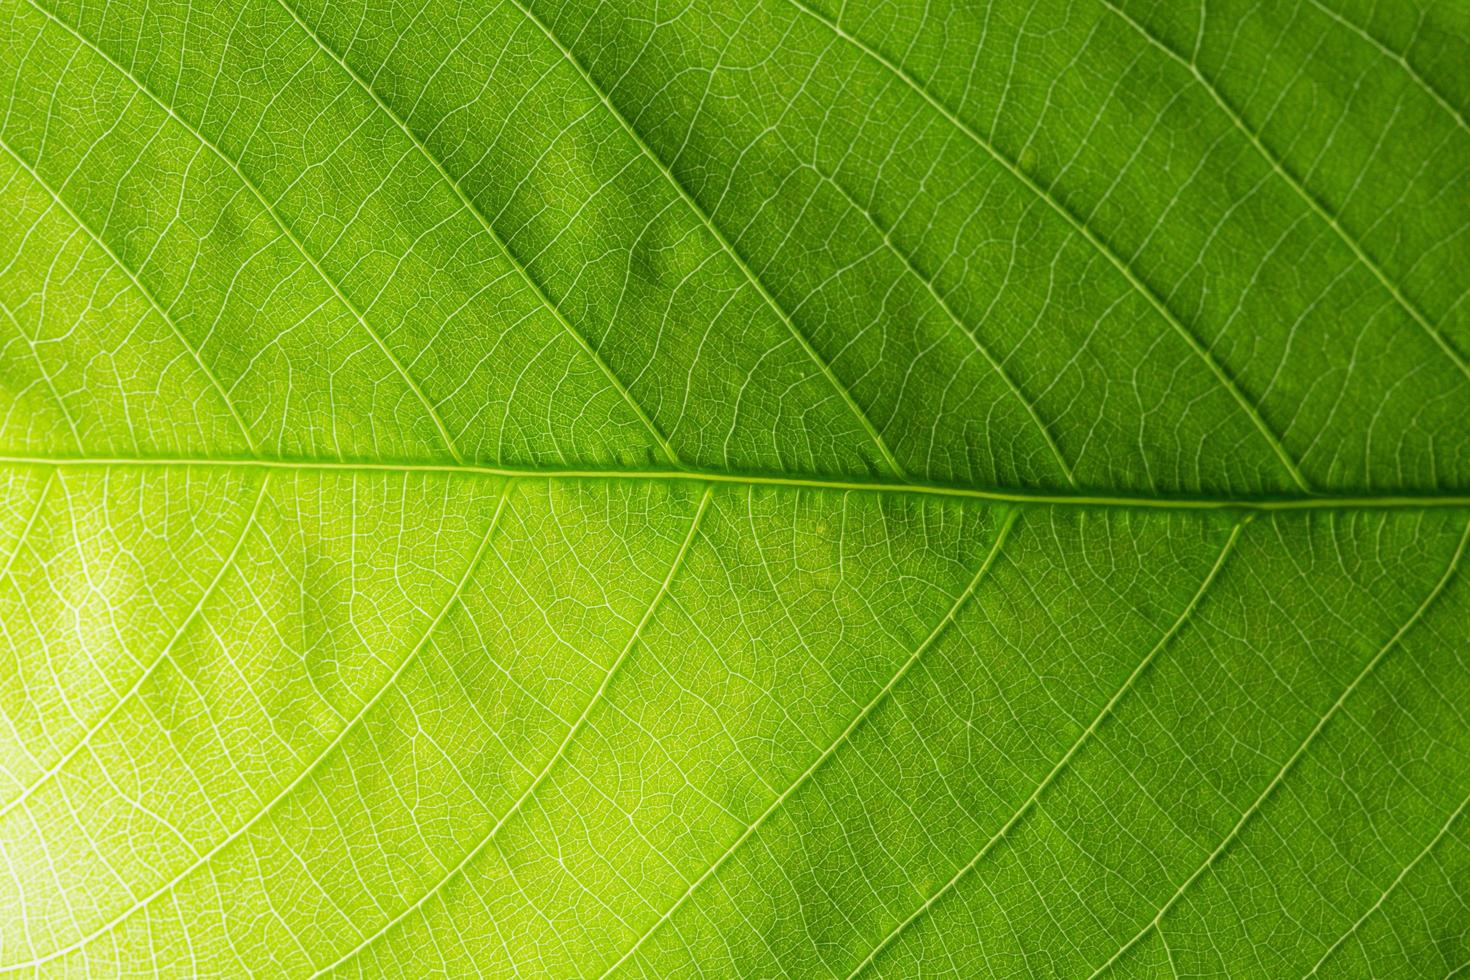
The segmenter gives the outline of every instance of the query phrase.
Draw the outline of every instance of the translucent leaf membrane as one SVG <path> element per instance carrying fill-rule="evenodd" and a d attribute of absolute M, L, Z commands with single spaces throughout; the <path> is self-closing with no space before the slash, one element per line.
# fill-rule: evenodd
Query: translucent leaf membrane
<path fill-rule="evenodd" d="M 857 976 L 1443 976 L 1470 964 L 1470 646 L 1470 307 L 1468 9 L 1453 3 L 882 2 L 369 4 L 255 0 L 236 5 L 0 3 L 0 973 L 21 976 Z"/>

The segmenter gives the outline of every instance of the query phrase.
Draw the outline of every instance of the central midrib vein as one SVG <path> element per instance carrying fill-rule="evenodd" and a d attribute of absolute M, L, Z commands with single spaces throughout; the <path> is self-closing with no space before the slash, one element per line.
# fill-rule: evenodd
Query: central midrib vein
<path fill-rule="evenodd" d="M 522 468 L 493 465 L 444 463 L 319 461 L 258 458 L 51 457 L 0 455 L 0 465 L 28 465 L 70 468 L 103 467 L 159 468 L 192 466 L 286 470 L 309 472 L 373 472 L 492 476 L 512 479 L 677 481 L 873 493 L 903 493 L 1004 503 L 1055 506 L 1140 508 L 1174 510 L 1312 511 L 1317 510 L 1470 508 L 1470 491 L 1435 494 L 1306 494 L 1248 497 L 1195 495 L 1163 496 L 1119 493 L 1050 491 L 1042 489 L 969 487 L 930 482 L 881 480 L 814 475 L 786 475 L 681 469 Z"/>

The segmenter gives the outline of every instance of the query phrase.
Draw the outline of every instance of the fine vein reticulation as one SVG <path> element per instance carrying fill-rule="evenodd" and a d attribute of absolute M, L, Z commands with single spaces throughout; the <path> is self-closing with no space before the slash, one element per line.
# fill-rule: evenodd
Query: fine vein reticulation
<path fill-rule="evenodd" d="M 1470 967 L 1470 584 L 1470 197 L 1470 7 L 1442 0 L 895 2 L 601 3 L 560 0 L 385 3 L 0 0 L 0 974 L 22 976 L 1450 976 Z"/>

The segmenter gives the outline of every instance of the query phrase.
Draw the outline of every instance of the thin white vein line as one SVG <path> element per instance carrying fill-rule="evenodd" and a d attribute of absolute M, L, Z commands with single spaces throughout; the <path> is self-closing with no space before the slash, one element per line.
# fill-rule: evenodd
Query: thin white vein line
<path fill-rule="evenodd" d="M 1406 865 L 1372 905 L 1328 948 L 1304 977 L 1308 978 L 1316 975 L 1324 963 L 1328 961 L 1338 948 L 1360 928 L 1382 905 L 1396 888 L 1433 849 L 1448 832 L 1450 828 L 1470 803 L 1468 795 L 1450 815 L 1438 832 L 1412 860 Z"/>
<path fill-rule="evenodd" d="M 1470 380 L 1470 366 L 1444 335 L 1388 276 L 1366 252 L 1362 246 L 1295 176 L 1287 168 L 1283 160 L 1266 147 L 1257 132 L 1253 131 L 1218 89 L 1204 75 L 1195 63 L 1184 58 L 1110 0 L 1098 0 L 1108 9 L 1131 26 L 1147 42 L 1187 70 L 1275 172 L 1337 236 L 1352 252 L 1359 263 L 1373 275 L 1402 309 L 1416 322 L 1466 378 Z"/>
<path fill-rule="evenodd" d="M 848 975 L 848 980 L 858 975 L 874 962 L 881 953 L 914 922 L 925 914 L 966 875 L 973 870 L 997 842 L 1001 840 L 1029 811 L 1111 713 L 1161 651 L 1171 643 L 1197 608 L 1225 564 L 1249 518 L 1233 527 L 1214 563 L 1189 601 L 1172 624 L 1142 659 L 1091 722 L 1010 817 L 962 867 L 912 913 L 893 928 Z"/>
<path fill-rule="evenodd" d="M 283 799 L 308 778 L 387 691 L 391 689 L 419 652 L 428 642 L 461 595 L 484 555 L 507 502 L 512 484 L 507 482 L 484 535 L 458 583 L 421 638 L 407 654 L 386 681 L 320 752 L 314 760 L 251 817 L 175 877 L 92 932 L 68 945 L 29 961 L 0 966 L 0 975 L 36 968 L 83 947 L 111 931 L 128 918 L 145 909 L 160 896 L 169 892 L 197 869 L 207 864 L 219 853 L 263 818 Z"/>
<path fill-rule="evenodd" d="M 20 338 L 26 342 L 38 371 L 69 428 L 79 452 L 85 453 L 86 449 L 71 411 L 56 385 L 51 373 L 40 355 L 39 344 L 47 342 L 39 338 L 39 330 L 44 329 L 44 325 L 38 323 L 38 338 L 33 338 L 21 324 L 11 309 L 0 300 L 0 310 L 13 326 Z"/>
<path fill-rule="evenodd" d="M 684 469 L 674 470 L 535 468 L 469 464 L 302 460 L 255 458 L 246 459 L 159 457 L 52 457 L 0 455 L 0 465 L 71 467 L 205 467 L 282 469 L 297 472 L 471 474 L 528 480 L 682 481 L 875 493 L 901 493 L 1027 505 L 1134 508 L 1194 511 L 1206 510 L 1291 511 L 1362 509 L 1457 509 L 1470 507 L 1470 493 L 1329 494 L 1323 493 L 1255 497 L 1159 496 L 975 487 L 935 483 L 882 481 L 811 475 L 784 475 Z"/>
<path fill-rule="evenodd" d="M 922 273 L 909 256 L 894 244 L 890 230 L 884 228 L 873 214 L 858 202 L 842 183 L 833 176 L 820 174 L 857 213 L 862 215 L 880 236 L 885 245 L 914 279 L 918 280 L 959 331 L 970 340 L 972 345 L 1024 409 L 1057 462 L 1069 486 L 1075 489 L 1079 486 L 1074 473 L 1049 428 L 1043 421 L 1034 402 L 1023 393 L 1004 365 L 980 339 L 978 328 L 967 325 L 960 317 L 946 298 L 940 293 L 933 280 Z"/>
<path fill-rule="evenodd" d="M 451 457 L 460 462 L 463 458 L 437 410 L 426 394 L 378 332 L 371 327 L 356 306 L 327 274 L 250 178 L 245 175 L 238 163 L 229 157 L 200 131 L 180 116 L 166 103 L 127 69 L 79 31 L 34 0 L 25 0 L 28 4 L 66 31 L 125 77 L 172 119 L 192 135 L 230 169 L 266 212 L 276 225 L 337 299 L 352 315 L 418 399 L 436 428 Z"/>
<path fill-rule="evenodd" d="M 36 502 L 26 523 L 22 529 L 10 554 L 7 558 L 3 569 L 0 569 L 0 581 L 4 580 L 9 574 L 20 552 L 24 546 L 44 507 L 52 482 L 60 477 L 58 471 L 52 470 L 47 476 L 38 493 Z"/>
<path fill-rule="evenodd" d="M 671 464 L 681 466 L 681 460 L 661 430 L 585 336 L 574 328 L 496 231 L 482 211 L 464 191 L 457 180 L 450 175 L 440 159 L 434 155 L 405 122 L 352 67 L 311 28 L 285 0 L 275 0 L 282 8 L 313 41 L 321 51 L 334 61 L 374 102 L 407 137 L 450 187 L 467 210 L 476 217 L 481 226 L 545 307 L 551 312 L 565 331 L 589 355 L 650 433 Z"/>
<path fill-rule="evenodd" d="M 46 476 L 37 495 L 37 499 L 27 521 L 17 537 L 15 543 L 0 572 L 0 586 L 9 577 L 20 552 L 26 545 L 29 537 L 43 510 L 52 482 L 60 479 L 59 472 L 53 471 Z M 22 752 L 35 768 L 40 768 L 40 763 L 25 745 L 13 719 L 0 707 L 0 714 Z M 26 931 L 27 945 L 34 951 L 34 947 L 29 932 L 29 922 L 26 921 Z M 14 782 L 20 783 L 6 770 Z M 43 724 L 41 734 L 46 735 Z"/>
<path fill-rule="evenodd" d="M 234 563 L 258 515 L 260 506 L 266 496 L 269 479 L 269 473 L 262 479 L 253 505 L 232 548 L 213 577 L 167 643 L 146 669 L 141 672 L 135 681 L 91 727 L 50 767 L 14 798 L 0 806 L 0 818 L 21 805 L 41 787 L 58 774 L 137 693 L 161 663 L 169 658 L 172 650 L 188 627 L 201 612 L 206 601 L 210 598 Z"/>
<path fill-rule="evenodd" d="M 1179 885 L 1173 894 L 1156 912 L 1153 918 L 1090 975 L 1090 980 L 1109 970 L 1134 945 L 1149 932 L 1157 927 L 1169 910 L 1196 880 L 1238 836 L 1245 825 L 1261 807 L 1298 761 L 1315 739 L 1361 684 L 1401 639 L 1423 616 L 1451 581 L 1470 541 L 1470 523 L 1467 523 L 1458 545 L 1440 579 L 1411 615 L 1368 662 L 1323 715 L 1254 801 L 1246 808 L 1230 831 L 1192 874 Z"/>
<path fill-rule="evenodd" d="M 1220 384 L 1252 422 L 1297 486 L 1304 492 L 1311 492 L 1311 487 L 1275 432 L 1267 425 L 1258 408 L 1248 400 L 1239 386 L 1202 342 L 1175 315 L 1153 289 L 1146 284 L 1123 259 L 1067 207 L 905 71 L 885 56 L 801 0 L 787 0 L 799 11 L 821 24 L 893 74 L 1062 218 L 1120 273 L 1132 288 L 1139 293 L 1207 366 Z"/>
<path fill-rule="evenodd" d="M 1019 512 L 1010 509 L 1005 515 L 990 549 L 976 572 L 945 614 L 884 685 L 830 744 L 736 839 L 637 940 L 634 944 L 601 974 L 601 978 L 607 978 L 640 949 L 642 945 L 670 919 L 707 879 L 711 877 L 760 827 L 787 799 L 821 768 L 883 701 L 924 653 L 941 635 L 967 601 L 971 598 L 993 564 L 1018 518 Z"/>
<path fill-rule="evenodd" d="M 626 644 L 604 675 L 600 684 L 550 759 L 524 791 L 483 837 L 447 872 L 415 901 L 354 947 L 326 966 L 316 970 L 311 976 L 315 978 L 333 970 L 356 956 L 430 899 L 468 866 L 535 792 L 565 752 L 604 695 L 613 678 L 638 642 L 644 629 L 666 596 L 691 547 L 713 494 L 713 486 L 707 486 L 685 537 L 667 572 L 665 579 L 632 632 Z"/>
<path fill-rule="evenodd" d="M 240 430 L 251 453 L 258 454 L 258 448 L 246 423 L 216 375 L 204 362 L 200 353 L 186 338 L 173 319 L 133 271 L 100 235 L 91 228 L 30 164 L 0 136 L 0 148 L 20 166 L 32 179 L 107 256 L 117 268 L 121 271 L 168 327 L 180 344 L 203 373 Z"/>
<path fill-rule="evenodd" d="M 564 58 L 580 75 L 589 88 L 638 147 L 644 156 L 652 163 L 714 237 L 721 248 L 754 287 L 763 300 L 782 322 L 807 356 L 820 371 L 875 444 L 893 475 L 901 479 L 907 475 L 871 420 L 858 404 L 851 392 L 840 380 L 764 284 L 707 213 L 613 103 L 608 95 L 559 37 L 519 0 L 509 0 L 560 52 Z"/>
<path fill-rule="evenodd" d="M 1323 5 L 1319 0 L 1308 0 L 1311 4 L 1328 17 L 1354 33 L 1386 57 L 1400 65 L 1407 74 L 1445 111 L 1453 118 L 1462 130 L 1470 133 L 1470 125 L 1462 113 L 1458 110 L 1432 85 L 1414 67 L 1405 54 L 1396 52 L 1358 25 L 1340 14 Z"/>

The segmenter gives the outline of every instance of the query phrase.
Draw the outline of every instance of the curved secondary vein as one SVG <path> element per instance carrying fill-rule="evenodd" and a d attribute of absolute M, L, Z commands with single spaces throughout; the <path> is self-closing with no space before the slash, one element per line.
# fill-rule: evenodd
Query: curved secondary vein
<path fill-rule="evenodd" d="M 17 538 L 15 544 L 0 571 L 0 581 L 4 580 L 9 574 L 21 550 L 25 547 L 27 539 L 38 521 L 47 499 L 52 482 L 57 479 L 58 473 L 54 470 L 47 475 L 38 492 L 36 502 L 32 509 L 29 517 Z"/>
<path fill-rule="evenodd" d="M 1451 116 L 1462 130 L 1470 134 L 1470 125 L 1461 111 L 1456 108 L 1424 77 L 1414 67 L 1405 54 L 1398 53 L 1379 40 L 1362 27 L 1317 0 L 1307 1 L 1326 16 L 1355 34 L 1386 57 L 1398 64 L 1419 87 L 1447 113 Z"/>
<path fill-rule="evenodd" d="M 672 917 L 678 910 L 762 825 L 795 792 L 824 765 L 886 698 L 912 667 L 954 621 L 959 611 L 973 595 L 995 561 L 1019 516 L 1017 511 L 1009 510 L 1005 515 L 990 549 L 967 585 L 956 598 L 946 613 L 882 687 L 842 731 L 819 755 L 736 839 L 634 943 L 600 975 L 604 980 L 636 953 L 638 949 Z"/>
<path fill-rule="evenodd" d="M 590 89 L 643 154 L 658 170 L 715 239 L 721 248 L 740 270 L 846 405 L 876 446 L 893 476 L 905 479 L 905 471 L 866 412 L 859 406 L 850 390 L 838 378 L 830 366 L 750 267 L 742 255 L 726 237 L 703 207 L 696 201 L 666 163 L 653 150 L 568 47 L 520 0 L 509 0 L 556 47 L 562 56 L 578 73 Z"/>
<path fill-rule="evenodd" d="M 1091 980 L 1110 970 L 1141 938 L 1160 926 L 1164 917 L 1200 876 L 1213 865 L 1285 778 L 1316 738 L 1361 684 L 1385 658 L 1411 628 L 1416 625 L 1445 589 L 1454 576 L 1470 541 L 1470 522 L 1467 522 L 1456 549 L 1438 581 L 1410 616 L 1367 663 L 1321 717 L 1257 797 L 1241 814 L 1233 827 L 1197 868 L 1178 886 L 1174 892 L 1157 910 L 1154 917 L 1118 948 L 1116 952 L 1090 975 Z"/>
<path fill-rule="evenodd" d="M 232 548 L 226 555 L 215 575 L 201 593 L 197 601 L 156 657 L 134 682 L 86 732 L 45 771 L 18 795 L 0 806 L 0 818 L 21 805 L 39 789 L 57 775 L 140 690 L 159 665 L 170 658 L 171 652 L 189 626 L 201 613 L 205 602 L 211 597 L 235 562 L 257 518 L 260 506 L 266 495 L 270 475 L 268 471 L 262 480 L 253 505 Z"/>
<path fill-rule="evenodd" d="M 1066 205 L 1029 175 L 1013 160 L 950 109 L 907 72 L 884 55 L 802 0 L 788 0 L 797 10 L 821 24 L 895 76 L 979 147 L 1008 173 L 1044 202 L 1122 275 L 1132 289 L 1142 296 L 1206 365 L 1219 383 L 1248 417 L 1298 488 L 1306 493 L 1312 489 L 1296 462 L 1285 449 L 1281 439 L 1267 423 L 1257 406 L 1250 401 L 1235 380 L 1196 335 L 1184 325 L 1163 300 L 1124 260 Z"/>
<path fill-rule="evenodd" d="M 878 234 L 889 251 L 901 262 L 908 273 L 918 280 L 959 331 L 970 340 L 975 349 L 1024 409 L 1052 454 L 1068 484 L 1074 488 L 1078 486 L 1073 470 L 1048 427 L 1041 418 L 1035 402 L 1024 394 L 1002 363 L 981 340 L 978 331 L 967 326 L 935 285 L 933 279 L 923 274 L 908 255 L 899 249 L 892 240 L 891 229 L 885 229 L 871 212 L 857 201 L 844 185 L 832 175 L 819 174 L 856 211 L 863 216 Z"/>
<path fill-rule="evenodd" d="M 379 700 L 390 690 L 428 642 L 460 597 L 484 556 L 508 500 L 512 484 L 508 480 L 483 536 L 460 579 L 417 643 L 412 647 L 387 679 L 310 762 L 292 780 L 242 824 L 173 878 L 92 932 L 71 943 L 28 961 L 0 966 L 0 975 L 31 970 L 85 947 L 95 940 L 110 933 L 132 916 L 146 909 L 161 896 L 170 892 L 195 871 L 207 865 L 218 854 L 267 815 L 298 786 L 302 784 L 341 743 Z"/>
<path fill-rule="evenodd" d="M 38 341 L 30 336 L 29 332 L 23 328 L 13 311 L 4 302 L 0 300 L 0 311 L 13 326 L 17 333 L 27 345 L 43 381 L 67 424 L 79 453 L 85 453 L 86 449 L 74 418 L 49 371 L 40 355 Z"/>
<path fill-rule="evenodd" d="M 254 455 L 259 451 L 249 428 L 216 374 L 203 361 L 200 351 L 189 342 L 173 319 L 134 272 L 99 234 L 87 224 L 29 162 L 0 137 L 0 149 L 28 174 L 31 178 L 68 216 L 77 227 L 95 243 L 128 280 L 163 321 L 206 378 L 239 428 L 248 450 Z"/>
<path fill-rule="evenodd" d="M 367 321 L 354 303 L 348 298 L 335 280 L 330 277 L 252 180 L 242 170 L 239 163 L 224 153 L 217 145 L 181 116 L 125 67 L 74 27 L 44 7 L 36 0 L 26 0 L 32 7 L 73 36 L 77 41 L 99 56 L 134 85 L 144 95 L 197 140 L 232 171 L 297 251 L 378 348 L 414 394 L 432 422 L 451 457 L 462 463 L 463 458 L 439 413 L 424 391 L 383 338 Z"/>
<path fill-rule="evenodd" d="M 459 875 L 490 842 L 494 840 L 505 825 L 535 792 L 565 752 L 604 695 L 610 683 L 639 640 L 645 627 L 668 593 L 675 577 L 685 560 L 713 495 L 713 486 L 708 486 L 702 496 L 685 537 L 660 587 L 636 625 L 624 647 L 605 673 L 602 681 L 549 760 L 522 793 L 481 839 L 448 871 L 443 875 L 413 903 L 385 922 L 380 928 L 328 965 L 314 971 L 312 978 L 318 977 L 351 960 L 440 892 L 447 883 Z"/>
<path fill-rule="evenodd" d="M 1413 859 L 1409 861 L 1383 891 L 1375 902 L 1341 935 L 1325 951 L 1304 977 L 1309 978 L 1318 974 L 1322 967 L 1350 937 L 1354 936 L 1364 923 L 1381 908 L 1383 904 L 1402 882 L 1448 833 L 1455 822 L 1470 804 L 1470 796 L 1466 796 L 1449 816 L 1438 831 Z"/>
<path fill-rule="evenodd" d="M 1470 365 L 1446 337 L 1367 253 L 1362 245 L 1290 171 L 1284 161 L 1265 145 L 1259 133 L 1251 128 L 1220 91 L 1201 71 L 1196 63 L 1184 57 L 1110 0 L 1098 0 L 1109 10 L 1128 24 L 1149 43 L 1185 69 L 1204 90 L 1271 168 L 1335 234 L 1351 251 L 1358 262 L 1374 276 L 1395 302 L 1415 321 L 1466 379 L 1470 381 Z"/>
<path fill-rule="evenodd" d="M 492 225 L 481 209 L 463 190 L 458 180 L 448 172 L 442 160 L 430 150 L 407 124 L 361 76 L 303 20 L 295 9 L 284 0 L 275 1 L 312 40 L 316 46 L 344 71 L 373 101 L 378 108 L 397 126 L 454 192 L 466 209 L 476 217 L 479 223 L 539 300 L 552 314 L 565 331 L 592 359 L 648 431 L 670 463 L 675 466 L 682 466 L 682 462 L 662 431 L 582 332 L 576 330 Z"/>
<path fill-rule="evenodd" d="M 848 980 L 860 974 L 913 923 L 928 913 L 941 898 L 952 890 L 1029 811 L 1111 713 L 1161 651 L 1170 644 L 1196 610 L 1233 551 L 1247 521 L 1242 521 L 1233 527 L 1214 563 L 1189 601 L 1173 623 L 1141 660 L 1092 721 L 1034 788 L 1031 793 L 987 842 L 916 910 L 892 928 L 848 975 Z"/>

